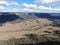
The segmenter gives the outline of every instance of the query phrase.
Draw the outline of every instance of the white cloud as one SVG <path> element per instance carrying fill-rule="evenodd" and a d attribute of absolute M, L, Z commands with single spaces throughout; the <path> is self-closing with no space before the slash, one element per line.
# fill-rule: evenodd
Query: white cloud
<path fill-rule="evenodd" d="M 42 5 L 38 6 L 34 4 L 27 4 L 25 3 L 23 4 L 24 8 L 23 10 L 29 12 L 41 12 L 39 11 L 45 12 L 43 11 L 48 12 L 60 12 L 60 8 L 58 8 L 46 7 Z"/>
<path fill-rule="evenodd" d="M 36 8 L 39 10 L 52 10 L 52 8 L 50 7 L 46 7 L 42 5 L 40 5 L 40 6 Z"/>
<path fill-rule="evenodd" d="M 6 10 L 8 9 L 1 10 L 4 12 L 18 12 L 18 9 L 17 8 L 13 8 L 11 9 Z"/>
<path fill-rule="evenodd" d="M 7 5 L 20 5 L 16 2 L 8 2 Z"/>
<path fill-rule="evenodd" d="M 60 8 L 55 8 L 49 7 L 45 7 L 41 5 L 36 9 L 40 10 L 44 10 L 55 11 L 60 11 Z"/>
<path fill-rule="evenodd" d="M 4 7 L 2 6 L 0 6 L 0 10 L 4 10 Z"/>
<path fill-rule="evenodd" d="M 11 11 L 16 12 L 18 11 L 18 8 L 14 8 L 10 11 L 13 12 Z"/>
<path fill-rule="evenodd" d="M 23 11 L 28 12 L 35 12 L 34 9 L 24 8 L 23 7 Z"/>
<path fill-rule="evenodd" d="M 24 8 L 32 8 L 36 9 L 37 7 L 37 5 L 33 4 L 28 4 L 24 3 L 22 4 Z"/>
<path fill-rule="evenodd" d="M 2 0 L 4 1 L 0 1 L 0 5 L 4 5 L 8 6 L 9 5 L 20 5 L 16 2 L 12 2 L 6 1 Z"/>
<path fill-rule="evenodd" d="M 60 0 L 36 0 L 34 1 L 42 4 L 55 4 L 60 2 Z"/>

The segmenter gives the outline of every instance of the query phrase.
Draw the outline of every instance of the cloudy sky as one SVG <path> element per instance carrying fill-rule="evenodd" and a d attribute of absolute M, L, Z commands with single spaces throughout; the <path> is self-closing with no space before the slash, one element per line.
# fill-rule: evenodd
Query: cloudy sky
<path fill-rule="evenodd" d="M 60 12 L 60 0 L 0 0 L 0 12 L 55 12 L 53 13 L 57 12 Z"/>

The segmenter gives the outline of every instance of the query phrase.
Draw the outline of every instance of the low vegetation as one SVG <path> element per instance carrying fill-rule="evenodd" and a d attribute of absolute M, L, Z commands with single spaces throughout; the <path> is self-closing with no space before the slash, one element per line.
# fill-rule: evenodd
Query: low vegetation
<path fill-rule="evenodd" d="M 0 45 L 14 45 L 27 44 L 37 44 L 41 42 L 52 42 L 50 41 L 55 42 L 60 42 L 60 38 L 51 37 L 47 37 L 44 35 L 45 36 L 41 35 L 31 34 L 27 34 L 25 35 L 26 37 L 25 38 L 15 39 L 17 38 L 12 38 L 6 41 L 0 41 Z"/>
<path fill-rule="evenodd" d="M 60 27 L 60 21 L 53 21 L 51 25 L 55 27 Z"/>
<path fill-rule="evenodd" d="M 59 36 L 60 38 L 60 30 L 57 30 L 53 31 L 54 35 Z"/>

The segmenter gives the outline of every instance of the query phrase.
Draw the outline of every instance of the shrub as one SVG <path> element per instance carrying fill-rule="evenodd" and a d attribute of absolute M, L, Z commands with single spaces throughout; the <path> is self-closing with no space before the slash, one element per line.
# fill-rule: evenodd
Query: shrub
<path fill-rule="evenodd" d="M 57 30 L 52 33 L 59 35 L 60 35 L 60 31 L 58 30 Z"/>
<path fill-rule="evenodd" d="M 60 27 L 60 21 L 53 21 L 51 25 L 55 27 L 55 26 Z"/>

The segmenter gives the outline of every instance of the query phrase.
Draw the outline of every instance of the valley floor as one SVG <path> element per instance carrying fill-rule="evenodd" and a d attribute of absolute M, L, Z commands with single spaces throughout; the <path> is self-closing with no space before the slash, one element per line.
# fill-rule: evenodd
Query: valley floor
<path fill-rule="evenodd" d="M 3 26 L 0 26 L 0 40 L 7 40 L 13 38 L 21 38 L 26 37 L 23 35 L 28 34 L 34 34 L 43 35 L 47 35 L 47 34 L 51 36 L 54 37 L 52 36 L 53 32 L 53 31 L 58 30 L 60 30 L 60 28 L 58 27 L 53 27 L 50 25 L 48 25 L 52 23 L 53 22 L 46 19 L 35 19 L 37 20 L 32 20 L 24 21 L 17 23 L 12 23 L 8 22 L 3 24 Z M 52 33 L 47 33 L 44 31 L 48 31 Z M 55 37 L 56 37 L 56 36 L 55 35 Z"/>

